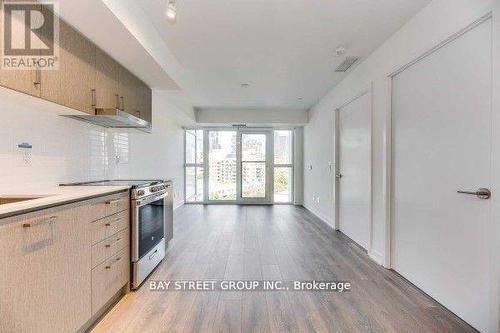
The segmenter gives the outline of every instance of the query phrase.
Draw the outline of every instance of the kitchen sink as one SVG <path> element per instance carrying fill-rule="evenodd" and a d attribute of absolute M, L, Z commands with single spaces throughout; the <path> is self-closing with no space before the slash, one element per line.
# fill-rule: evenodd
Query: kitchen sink
<path fill-rule="evenodd" d="M 0 196 L 0 205 L 14 203 L 32 200 L 43 198 L 46 196 Z"/>

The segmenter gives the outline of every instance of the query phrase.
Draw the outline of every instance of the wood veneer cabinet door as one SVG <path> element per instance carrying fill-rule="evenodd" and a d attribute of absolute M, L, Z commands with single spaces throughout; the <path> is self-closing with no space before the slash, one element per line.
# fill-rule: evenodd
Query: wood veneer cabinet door
<path fill-rule="evenodd" d="M 146 85 L 142 84 L 138 92 L 139 92 L 140 96 L 139 97 L 140 102 L 141 118 L 149 122 L 152 122 L 152 92 L 150 88 Z"/>
<path fill-rule="evenodd" d="M 0 225 L 0 266 L 2 270 L 0 277 L 0 332 L 75 332 L 91 318 L 91 230 L 88 221 L 80 219 L 82 215 L 80 206 L 70 205 L 4 219 Z"/>
<path fill-rule="evenodd" d="M 40 73 L 36 70 L 8 70 L 0 69 L 0 85 L 17 91 L 25 93 L 30 95 L 40 97 Z M 0 25 L 0 50 L 3 50 L 3 36 L 4 32 L 2 23 Z M 2 1 L 0 1 L 0 17 L 3 17 L 2 7 Z"/>
<path fill-rule="evenodd" d="M 135 76 L 129 71 L 124 67 L 120 65 L 119 70 L 119 85 L 120 105 L 120 109 L 137 117 L 137 107 L 136 94 L 137 84 Z"/>
<path fill-rule="evenodd" d="M 133 99 L 131 107 L 132 109 L 132 113 L 133 115 L 142 119 L 145 119 L 144 112 L 144 108 L 143 108 L 141 92 L 144 85 L 141 80 L 136 77 L 136 76 L 132 74 L 132 91 Z"/>
<path fill-rule="evenodd" d="M 119 78 L 120 82 L 120 92 L 121 102 L 120 106 L 124 111 L 147 121 L 151 122 L 151 89 L 139 79 L 124 67 L 120 66 L 120 74 Z"/>
<path fill-rule="evenodd" d="M 99 48 L 96 48 L 96 69 L 95 73 L 96 105 L 99 108 L 114 108 L 119 107 L 119 81 L 120 65 L 112 58 Z"/>
<path fill-rule="evenodd" d="M 96 46 L 90 41 L 66 23 L 61 20 L 60 25 L 60 42 L 61 46 L 60 51 L 61 64 L 60 62 L 62 104 L 74 109 L 91 114 L 95 113 L 93 105 L 93 90 L 95 87 L 95 70 Z"/>
<path fill-rule="evenodd" d="M 54 70 L 41 70 L 39 76 L 41 77 L 40 92 L 42 98 L 62 105 L 64 104 L 63 97 L 62 89 L 61 88 L 62 84 L 61 67 Z M 49 30 L 46 29 L 41 31 L 41 38 L 45 43 L 45 40 L 50 41 L 51 38 Z M 42 12 L 50 10 L 46 6 L 41 6 Z M 59 40 L 57 47 L 61 49 Z M 60 56 L 57 61 L 60 65 Z"/>

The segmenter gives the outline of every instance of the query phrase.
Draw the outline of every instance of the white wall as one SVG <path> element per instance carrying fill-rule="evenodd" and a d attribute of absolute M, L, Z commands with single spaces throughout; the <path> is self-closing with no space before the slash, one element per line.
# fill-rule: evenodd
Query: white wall
<path fill-rule="evenodd" d="M 500 13 L 499 0 L 434 0 L 366 59 L 309 111 L 309 123 L 305 128 L 304 137 L 304 205 L 333 226 L 335 225 L 334 184 L 334 174 L 328 172 L 328 163 L 334 160 L 334 110 L 359 93 L 373 85 L 373 148 L 372 166 L 373 170 L 373 245 L 368 254 L 380 264 L 388 264 L 389 252 L 387 240 L 389 234 L 385 224 L 388 217 L 386 194 L 387 184 L 386 166 L 388 157 L 388 131 L 386 119 L 390 105 L 389 84 L 388 75 L 414 59 L 494 9 L 493 13 L 496 29 L 494 33 L 497 42 L 500 28 L 497 17 Z M 500 103 L 498 77 L 498 61 L 500 54 L 497 45 L 494 57 L 497 64 L 495 75 L 496 87 L 494 107 L 498 110 Z M 494 272 L 492 286 L 496 288 L 500 279 L 498 272 Z M 493 245 L 492 258 L 499 258 L 498 245 Z M 492 244 L 498 244 L 498 232 L 493 236 Z M 491 318 L 498 318 L 498 308 L 491 310 L 496 313 Z M 312 200 L 313 196 L 320 196 L 320 203 Z M 308 170 L 308 165 L 312 165 L 312 170 Z M 497 261 L 492 267 L 499 266 Z M 498 288 L 494 292 L 498 295 Z"/>
<path fill-rule="evenodd" d="M 74 111 L 61 106 L 0 87 L 0 190 L 14 187 L 39 188 L 49 187 L 62 183 L 117 178 L 174 178 L 175 193 L 175 207 L 183 203 L 183 131 L 181 126 L 173 119 L 172 113 L 181 114 L 180 119 L 188 120 L 190 115 L 194 121 L 194 114 L 189 105 L 182 103 L 183 99 L 171 92 L 157 91 L 153 92 L 153 133 L 148 134 L 133 130 L 107 129 L 60 116 Z M 25 141 L 33 145 L 31 166 L 25 166 L 20 157 L 17 145 Z"/>
<path fill-rule="evenodd" d="M 334 110 L 350 99 L 369 87 L 373 81 L 373 197 L 374 244 L 372 249 L 376 256 L 382 259 L 385 255 L 385 222 L 383 161 L 386 156 L 385 146 L 386 114 L 389 108 L 388 80 L 387 75 L 433 47 L 491 10 L 493 1 L 463 0 L 434 0 L 365 60 L 338 85 L 317 103 L 309 112 L 309 124 L 305 127 L 304 188 L 304 204 L 334 226 L 334 174 L 328 172 L 328 163 L 334 161 Z M 313 195 L 321 197 L 319 203 L 312 200 Z M 308 170 L 308 165 L 312 165 L 312 170 Z"/>

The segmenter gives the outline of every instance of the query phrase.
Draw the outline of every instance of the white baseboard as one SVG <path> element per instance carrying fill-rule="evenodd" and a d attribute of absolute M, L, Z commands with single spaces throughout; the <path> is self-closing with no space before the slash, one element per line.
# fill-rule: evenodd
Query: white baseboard
<path fill-rule="evenodd" d="M 175 210 L 179 208 L 184 205 L 184 202 L 182 201 L 180 202 L 172 208 L 174 209 L 172 210 Z"/>
<path fill-rule="evenodd" d="M 315 209 L 311 207 L 304 203 L 301 205 L 314 215 L 321 220 L 329 227 L 333 230 L 335 230 L 334 224 L 333 221 L 326 216 L 319 212 Z"/>
<path fill-rule="evenodd" d="M 372 249 L 373 250 L 368 251 L 368 254 L 371 259 L 377 263 L 382 266 L 384 266 L 384 257 L 381 253 L 377 251 Z"/>
<path fill-rule="evenodd" d="M 333 230 L 335 230 L 334 224 L 333 221 L 315 209 L 309 206 L 304 203 L 303 206 L 305 208 L 314 215 L 319 218 L 322 222 Z M 371 249 L 368 253 L 369 258 L 376 262 L 378 264 L 382 266 L 384 266 L 385 260 L 384 261 L 384 256 L 379 252 L 375 250 Z"/>

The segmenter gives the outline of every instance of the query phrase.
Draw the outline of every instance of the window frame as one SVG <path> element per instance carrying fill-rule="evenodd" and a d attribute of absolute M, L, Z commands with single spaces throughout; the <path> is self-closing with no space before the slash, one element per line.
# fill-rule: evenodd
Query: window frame
<path fill-rule="evenodd" d="M 273 204 L 280 205 L 289 205 L 294 203 L 295 193 L 295 170 L 294 166 L 295 158 L 295 134 L 294 129 L 273 128 L 273 142 L 274 140 L 274 135 L 276 131 L 289 131 L 291 135 L 290 159 L 290 163 L 282 164 L 284 163 L 275 163 L 275 151 L 273 151 L 272 169 L 273 177 L 272 182 L 273 180 L 273 191 L 272 196 L 273 200 Z M 276 202 L 274 199 L 275 193 L 274 189 L 275 173 L 276 168 L 290 168 L 291 172 L 290 197 L 290 201 L 284 202 Z M 274 145 L 272 149 L 276 149 L 276 145 Z"/>
<path fill-rule="evenodd" d="M 261 127 L 237 128 L 223 126 L 225 127 L 206 127 L 184 128 L 184 164 L 184 202 L 187 204 L 249 204 L 253 203 L 238 200 L 230 201 L 212 201 L 208 200 L 208 179 L 209 175 L 208 166 L 208 153 L 208 132 L 216 130 L 236 130 L 239 137 L 241 130 L 264 130 L 266 129 L 271 131 L 272 144 L 271 157 L 269 165 L 270 169 L 269 174 L 272 178 L 270 182 L 270 197 L 269 204 L 282 205 L 291 205 L 295 204 L 295 141 L 295 128 L 291 127 Z M 290 201 L 284 202 L 274 202 L 274 193 L 275 168 L 289 168 L 291 172 L 290 195 Z M 290 162 L 285 164 L 275 163 L 274 138 L 275 131 L 289 131 L 291 135 Z M 195 167 L 195 176 L 196 178 L 198 168 L 202 168 L 204 172 L 203 185 L 203 192 L 198 194 L 197 182 L 195 178 L 195 194 L 197 198 L 201 193 L 204 199 L 200 201 L 187 201 L 186 195 L 187 183 L 186 171 L 188 167 Z M 186 136 L 188 131 L 200 131 L 203 136 L 203 160 L 200 164 L 197 158 L 199 145 L 195 144 L 195 163 L 186 163 L 187 151 L 186 142 L 187 144 Z"/>
<path fill-rule="evenodd" d="M 204 189 L 198 194 L 197 178 L 198 172 L 198 168 L 202 168 L 204 173 L 204 177 L 203 182 L 205 182 L 205 171 L 204 167 L 205 153 L 203 150 L 203 160 L 200 164 L 198 161 L 198 141 L 197 131 L 201 131 L 203 140 L 203 147 L 205 141 L 203 129 L 197 128 L 184 128 L 184 202 L 187 204 L 199 204 L 205 202 Z M 195 180 L 194 184 L 195 188 L 195 198 L 198 198 L 201 193 L 203 199 L 203 200 L 188 201 L 187 194 L 187 168 L 195 167 Z M 195 150 L 194 159 L 194 163 L 187 163 L 187 135 L 194 131 L 195 140 L 195 144 L 194 146 Z"/>

